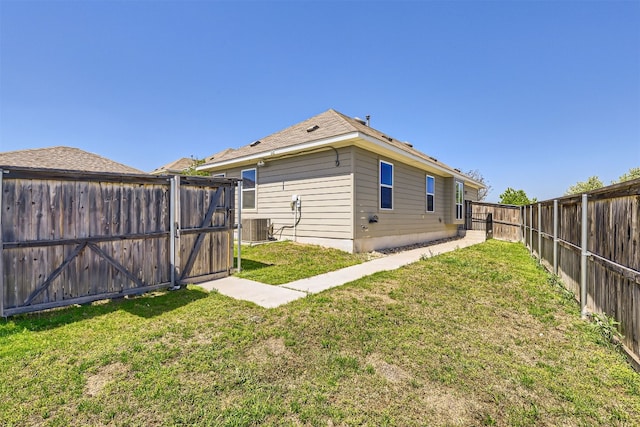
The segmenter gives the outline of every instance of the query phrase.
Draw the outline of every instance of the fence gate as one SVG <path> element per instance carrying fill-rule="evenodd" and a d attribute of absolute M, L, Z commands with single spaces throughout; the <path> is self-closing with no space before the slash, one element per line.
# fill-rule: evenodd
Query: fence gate
<path fill-rule="evenodd" d="M 233 266 L 233 225 L 235 180 L 198 177 L 178 177 L 77 172 L 24 168 L 0 168 L 0 317 L 140 293 L 170 286 L 229 274 Z"/>
<path fill-rule="evenodd" d="M 231 186 L 219 185 L 215 187 L 203 184 L 202 180 L 189 177 L 181 177 L 180 188 L 180 211 L 178 216 L 180 220 L 178 230 L 180 237 L 180 246 L 176 254 L 179 259 L 175 264 L 179 266 L 178 284 L 196 283 L 229 275 L 233 267 L 234 195 L 235 185 Z"/>
<path fill-rule="evenodd" d="M 493 216 L 491 212 L 474 213 L 473 208 L 474 205 L 472 201 L 465 201 L 466 206 L 465 209 L 465 230 L 480 230 L 485 231 L 487 240 L 493 238 Z"/>
<path fill-rule="evenodd" d="M 466 201 L 465 212 L 465 228 L 468 230 L 483 230 L 487 232 L 487 238 L 493 238 L 510 241 L 520 241 L 522 237 L 522 228 L 521 208 L 518 206 L 504 205 L 484 202 Z"/>

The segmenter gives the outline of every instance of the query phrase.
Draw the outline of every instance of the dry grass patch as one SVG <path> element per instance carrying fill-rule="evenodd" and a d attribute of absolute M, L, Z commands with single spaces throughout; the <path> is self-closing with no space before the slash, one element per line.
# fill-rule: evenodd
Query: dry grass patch
<path fill-rule="evenodd" d="M 120 381 L 124 380 L 128 372 L 128 368 L 121 363 L 116 362 L 100 368 L 95 374 L 88 376 L 84 392 L 88 396 L 95 396 L 101 393 L 107 384 L 116 381 Z"/>
<path fill-rule="evenodd" d="M 366 362 L 374 368 L 375 372 L 387 380 L 393 383 L 400 383 L 408 380 L 412 377 L 407 372 L 398 366 L 384 361 L 379 354 L 374 353 L 367 356 Z"/>

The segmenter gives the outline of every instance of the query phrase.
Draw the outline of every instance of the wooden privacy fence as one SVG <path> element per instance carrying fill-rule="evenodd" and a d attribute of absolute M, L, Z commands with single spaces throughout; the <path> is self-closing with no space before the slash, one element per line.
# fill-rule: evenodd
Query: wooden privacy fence
<path fill-rule="evenodd" d="M 0 317 L 145 292 L 229 275 L 233 266 L 234 198 L 237 179 L 176 176 L 168 177 L 43 170 L 24 168 L 0 168 Z"/>
<path fill-rule="evenodd" d="M 488 238 L 492 237 L 497 239 L 511 241 L 520 241 L 522 233 L 521 207 L 517 206 L 504 205 L 491 203 L 467 201 L 466 212 L 466 219 L 465 228 L 469 230 L 486 230 L 491 226 L 491 234 Z"/>
<path fill-rule="evenodd" d="M 583 317 L 590 313 L 604 313 L 619 322 L 624 346 L 637 360 L 640 355 L 640 180 L 634 180 L 593 191 L 583 195 L 569 196 L 522 207 L 523 233 L 525 243 L 548 269 L 559 276 L 567 288 L 571 290 L 580 302 Z"/>

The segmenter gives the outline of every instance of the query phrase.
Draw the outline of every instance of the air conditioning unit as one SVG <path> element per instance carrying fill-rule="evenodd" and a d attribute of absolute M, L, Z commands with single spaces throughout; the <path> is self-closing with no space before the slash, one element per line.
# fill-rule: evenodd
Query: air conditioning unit
<path fill-rule="evenodd" d="M 244 241 L 255 242 L 266 241 L 269 239 L 270 219 L 253 218 L 251 219 L 242 219 L 242 238 Z"/>

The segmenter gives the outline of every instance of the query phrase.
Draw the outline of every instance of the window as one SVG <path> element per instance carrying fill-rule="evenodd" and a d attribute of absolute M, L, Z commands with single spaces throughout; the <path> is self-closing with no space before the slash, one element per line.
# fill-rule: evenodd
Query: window
<path fill-rule="evenodd" d="M 393 209 L 393 164 L 384 161 L 380 161 L 380 168 L 379 172 L 380 182 L 380 209 Z"/>
<path fill-rule="evenodd" d="M 242 170 L 241 174 L 242 174 L 243 185 L 242 192 L 242 209 L 256 209 L 256 169 L 254 168 L 252 169 Z"/>
<path fill-rule="evenodd" d="M 226 173 L 215 173 L 217 174 L 212 174 L 211 177 L 216 178 L 224 178 L 226 177 Z"/>
<path fill-rule="evenodd" d="M 463 182 L 459 181 L 455 181 L 455 199 L 456 211 L 455 220 L 459 220 L 463 219 L 463 209 L 464 189 Z"/>
<path fill-rule="evenodd" d="M 426 212 L 435 212 L 435 177 L 427 175 L 426 180 Z"/>

